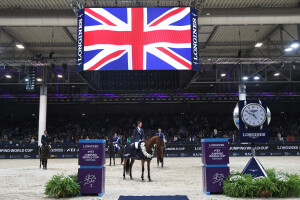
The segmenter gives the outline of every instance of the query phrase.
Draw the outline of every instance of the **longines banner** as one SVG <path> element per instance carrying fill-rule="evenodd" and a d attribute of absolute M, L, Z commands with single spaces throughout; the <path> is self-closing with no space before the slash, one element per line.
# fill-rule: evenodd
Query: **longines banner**
<path fill-rule="evenodd" d="M 262 144 L 256 146 L 256 152 L 257 156 L 300 156 L 300 143 L 292 143 L 290 144 Z M 198 157 L 202 156 L 201 151 L 201 144 L 167 144 L 165 155 L 167 157 Z M 14 147 L 10 146 L 8 147 L 2 146 L 4 147 L 0 147 L 0 159 L 21 158 L 38 158 L 38 147 L 34 146 Z M 56 145 L 52 145 L 51 151 L 51 155 L 55 158 L 78 158 L 78 149 L 77 145 L 61 146 Z M 230 156 L 251 156 L 251 145 L 245 144 L 230 144 L 229 151 Z"/>

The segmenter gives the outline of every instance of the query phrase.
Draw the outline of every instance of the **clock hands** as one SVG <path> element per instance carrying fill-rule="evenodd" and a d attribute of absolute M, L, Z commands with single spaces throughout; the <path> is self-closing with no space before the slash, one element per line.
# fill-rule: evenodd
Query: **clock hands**
<path fill-rule="evenodd" d="M 247 111 L 246 110 L 247 113 L 253 116 L 257 119 L 258 118 L 254 115 L 256 114 L 251 113 Z"/>

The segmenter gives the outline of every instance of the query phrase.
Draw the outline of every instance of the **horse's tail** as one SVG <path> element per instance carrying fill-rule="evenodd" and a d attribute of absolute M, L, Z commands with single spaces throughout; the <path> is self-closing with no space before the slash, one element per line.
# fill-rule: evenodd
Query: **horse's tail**
<path fill-rule="evenodd" d="M 125 164 L 126 168 L 125 171 L 126 169 L 126 174 L 129 174 L 130 168 L 130 159 L 127 159 L 124 164 Z"/>

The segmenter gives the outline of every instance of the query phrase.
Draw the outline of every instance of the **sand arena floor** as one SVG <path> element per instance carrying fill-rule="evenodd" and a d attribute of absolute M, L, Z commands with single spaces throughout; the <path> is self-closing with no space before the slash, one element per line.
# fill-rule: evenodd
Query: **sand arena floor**
<path fill-rule="evenodd" d="M 201 158 L 193 158 L 165 158 L 165 166 L 163 169 L 156 166 L 156 161 L 151 163 L 151 175 L 153 182 L 142 182 L 140 178 L 141 174 L 141 165 L 139 160 L 135 162 L 133 170 L 133 176 L 134 180 L 123 180 L 122 175 L 122 167 L 119 163 L 120 159 L 117 159 L 117 166 L 109 166 L 106 163 L 106 194 L 102 197 L 77 197 L 71 199 L 89 199 L 117 200 L 120 195 L 187 195 L 190 200 L 213 200 L 232 199 L 221 195 L 213 195 L 207 196 L 202 191 L 202 181 Z M 48 161 L 48 170 L 46 171 L 39 169 L 39 160 L 31 159 L 27 160 L 21 159 L 11 159 L 9 160 L 0 160 L 0 199 L 6 200 L 29 199 L 27 200 L 48 199 L 43 193 L 45 182 L 50 179 L 52 175 L 59 173 L 69 174 L 76 173 L 78 168 L 77 159 L 54 159 Z M 259 157 L 260 161 L 265 168 L 274 168 L 278 170 L 300 174 L 300 157 L 290 157 Z M 229 166 L 233 169 L 241 171 L 249 159 L 249 157 L 231 157 Z"/>

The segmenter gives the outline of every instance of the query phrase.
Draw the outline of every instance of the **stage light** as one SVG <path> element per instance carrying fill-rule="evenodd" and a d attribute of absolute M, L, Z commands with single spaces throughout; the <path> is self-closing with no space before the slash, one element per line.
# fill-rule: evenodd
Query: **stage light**
<path fill-rule="evenodd" d="M 85 113 L 82 113 L 82 116 L 85 116 Z"/>
<path fill-rule="evenodd" d="M 280 75 L 280 73 L 275 73 L 274 76 L 276 77 Z"/>
<path fill-rule="evenodd" d="M 11 77 L 12 79 L 12 76 L 8 74 L 6 75 L 5 76 L 5 77 L 10 79 Z"/>
<path fill-rule="evenodd" d="M 243 80 L 247 80 L 250 79 L 246 76 L 243 76 L 242 78 Z"/>
<path fill-rule="evenodd" d="M 299 46 L 299 42 L 295 42 L 293 43 L 292 43 L 290 47 L 294 49 L 298 48 Z"/>
<path fill-rule="evenodd" d="M 60 74 L 58 74 L 57 76 L 58 78 L 62 78 L 64 77 Z"/>
<path fill-rule="evenodd" d="M 24 45 L 18 44 L 15 46 L 20 49 L 24 49 L 26 47 L 22 46 Z"/>
<path fill-rule="evenodd" d="M 226 73 L 222 73 L 221 76 L 221 77 L 225 77 L 226 75 Z"/>
<path fill-rule="evenodd" d="M 210 16 L 210 13 L 206 13 L 207 16 Z"/>
<path fill-rule="evenodd" d="M 253 79 L 255 80 L 259 80 L 261 78 L 258 76 L 254 76 Z"/>
<path fill-rule="evenodd" d="M 258 48 L 262 46 L 264 44 L 259 42 L 255 44 L 255 47 Z"/>
<path fill-rule="evenodd" d="M 211 84 L 210 83 L 210 87 L 213 87 L 215 85 Z"/>
<path fill-rule="evenodd" d="M 77 86 L 73 85 L 70 87 L 74 88 Z"/>
<path fill-rule="evenodd" d="M 27 78 L 25 78 L 25 82 L 28 82 L 30 80 Z"/>
<path fill-rule="evenodd" d="M 290 46 L 289 48 L 287 48 L 283 51 L 289 52 L 293 50 Z"/>
<path fill-rule="evenodd" d="M 39 82 L 42 82 L 42 79 L 41 78 L 37 78 L 38 83 Z"/>

